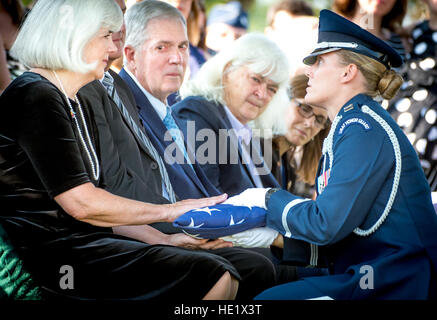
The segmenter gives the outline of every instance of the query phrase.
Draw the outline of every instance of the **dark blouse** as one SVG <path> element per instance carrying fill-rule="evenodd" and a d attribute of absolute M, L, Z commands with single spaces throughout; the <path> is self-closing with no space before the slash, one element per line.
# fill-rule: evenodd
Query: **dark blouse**
<path fill-rule="evenodd" d="M 69 108 L 64 95 L 48 80 L 36 73 L 26 72 L 15 80 L 11 84 L 0 97 L 0 192 L 1 206 L 0 219 L 19 220 L 24 224 L 46 221 L 41 225 L 56 224 L 59 219 L 67 219 L 75 225 L 89 225 L 75 220 L 63 211 L 61 207 L 53 200 L 55 196 L 75 187 L 88 182 L 98 185 L 99 181 L 93 181 L 90 174 L 91 170 L 89 162 L 82 159 L 88 159 L 83 148 L 79 143 L 77 127 L 73 123 Z M 94 147 L 97 151 L 94 129 L 87 110 L 83 110 Z M 77 104 L 70 100 L 73 110 L 77 111 Z"/>
<path fill-rule="evenodd" d="M 308 198 L 312 198 L 315 193 L 315 186 L 304 182 L 300 180 L 297 175 L 296 170 L 297 165 L 294 159 L 289 160 L 289 152 L 285 152 L 282 156 L 280 156 L 279 147 L 274 138 L 272 142 L 272 151 L 271 172 L 279 184 L 280 184 L 281 188 L 298 196 Z M 264 143 L 261 143 L 261 146 L 264 147 Z M 264 155 L 265 158 L 264 150 L 262 150 Z M 271 161 L 265 161 L 268 163 Z"/>
<path fill-rule="evenodd" d="M 296 195 L 306 198 L 310 198 L 314 197 L 315 189 L 314 185 L 311 185 L 300 180 L 299 179 L 296 173 L 296 169 L 297 165 L 294 159 L 289 159 L 288 152 L 284 153 L 281 158 L 278 151 L 280 150 L 274 149 L 273 154 L 272 173 L 281 185 L 282 189 L 286 190 Z"/>

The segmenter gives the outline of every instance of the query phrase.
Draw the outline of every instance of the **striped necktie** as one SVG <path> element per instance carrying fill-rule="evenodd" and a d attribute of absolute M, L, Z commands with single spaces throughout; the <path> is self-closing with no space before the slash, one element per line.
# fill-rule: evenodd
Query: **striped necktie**
<path fill-rule="evenodd" d="M 109 95 L 113 100 L 121 112 L 123 116 L 133 130 L 138 139 L 142 142 L 153 158 L 157 163 L 159 167 L 163 185 L 164 196 L 173 203 L 176 202 L 176 196 L 172 186 L 166 169 L 162 159 L 149 139 L 137 125 L 131 116 L 121 100 L 114 86 L 113 79 L 111 75 L 106 71 L 102 82 L 107 91 Z"/>
<path fill-rule="evenodd" d="M 188 165 L 189 163 L 192 168 L 191 162 L 188 156 L 187 151 L 185 147 L 183 137 L 179 127 L 177 125 L 173 117 L 171 112 L 171 108 L 167 106 L 167 111 L 166 115 L 163 120 L 163 122 L 170 134 L 171 134 L 172 138 L 176 143 L 178 147 L 183 153 L 184 157 L 187 161 Z"/>

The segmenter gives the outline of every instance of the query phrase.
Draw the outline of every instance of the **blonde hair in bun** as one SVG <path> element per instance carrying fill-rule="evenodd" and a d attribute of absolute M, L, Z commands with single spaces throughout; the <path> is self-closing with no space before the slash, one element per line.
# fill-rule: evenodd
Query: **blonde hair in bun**
<path fill-rule="evenodd" d="M 385 99 L 389 100 L 393 98 L 395 96 L 403 82 L 403 81 L 402 77 L 393 70 L 389 69 L 390 70 L 386 70 L 379 81 L 378 86 L 378 90 L 381 96 Z"/>
<path fill-rule="evenodd" d="M 366 80 L 366 84 L 367 94 L 372 97 L 380 96 L 385 99 L 389 100 L 393 98 L 396 94 L 403 82 L 403 78 L 392 69 L 387 69 L 385 65 L 375 60 L 364 55 L 347 50 L 339 50 L 338 53 L 340 57 L 340 63 L 346 65 L 351 64 L 355 64 L 361 72 Z"/>

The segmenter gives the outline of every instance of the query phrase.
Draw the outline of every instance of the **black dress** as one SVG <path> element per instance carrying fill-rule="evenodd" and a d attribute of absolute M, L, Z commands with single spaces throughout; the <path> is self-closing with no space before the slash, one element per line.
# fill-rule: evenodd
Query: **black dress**
<path fill-rule="evenodd" d="M 0 198 L 1 204 L 0 221 L 25 265 L 41 288 L 45 297 L 53 298 L 106 299 L 201 299 L 227 270 L 239 280 L 239 273 L 225 259 L 209 253 L 162 245 L 150 245 L 114 234 L 110 228 L 102 228 L 78 221 L 69 216 L 52 198 L 78 185 L 90 182 L 97 186 L 103 182 L 92 179 L 90 163 L 78 139 L 78 131 L 72 120 L 69 108 L 63 95 L 54 85 L 38 74 L 27 72 L 15 80 L 0 97 Z M 94 148 L 98 150 L 95 130 L 88 110 L 84 110 L 86 121 Z M 73 273 L 73 283 L 66 287 L 61 285 L 64 269 L 66 265 Z M 69 100 L 76 111 L 78 105 Z"/>
<path fill-rule="evenodd" d="M 388 110 L 392 116 L 407 135 L 415 149 L 418 155 L 426 175 L 432 191 L 437 191 L 437 129 L 436 125 L 437 113 L 437 62 L 436 58 L 437 36 L 437 30 L 431 30 L 427 21 L 423 21 L 416 26 L 412 32 L 412 36 L 413 44 L 411 53 L 407 56 L 407 60 L 402 73 L 404 79 L 404 83 L 396 97 L 389 103 Z"/>

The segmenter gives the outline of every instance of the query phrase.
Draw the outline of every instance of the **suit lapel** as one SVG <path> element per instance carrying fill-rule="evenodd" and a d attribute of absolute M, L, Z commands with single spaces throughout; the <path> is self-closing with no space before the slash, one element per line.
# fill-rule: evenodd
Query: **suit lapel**
<path fill-rule="evenodd" d="M 238 149 L 238 158 L 240 163 L 243 168 L 246 175 L 251 182 L 252 182 L 253 186 L 256 186 L 255 182 L 252 176 L 248 167 L 244 162 L 243 160 L 242 149 L 243 146 L 239 143 L 238 138 L 233 132 L 234 132 L 230 120 L 229 120 L 224 107 L 223 105 L 220 105 L 220 107 L 216 109 L 219 110 L 220 117 L 224 124 L 227 130 L 233 130 L 228 132 L 232 133 L 230 134 L 230 149 L 228 150 L 232 150 L 231 148 L 236 148 L 237 151 Z"/>
<path fill-rule="evenodd" d="M 164 141 L 164 137 L 167 129 L 158 114 L 142 91 L 123 68 L 119 74 L 127 83 L 131 89 L 137 104 L 140 118 L 142 119 L 145 131 L 154 136 L 154 140 L 160 144 L 163 153 L 169 145 L 174 142 L 173 140 L 169 141 Z M 203 184 L 199 179 L 195 171 L 193 170 L 196 165 L 194 162 L 193 167 L 187 164 L 181 164 L 180 166 L 185 173 L 202 192 L 207 196 L 209 195 Z M 165 156 L 162 152 L 161 157 Z M 184 138 L 185 145 L 186 147 L 186 142 Z M 180 123 L 176 122 L 179 126 Z"/>
<path fill-rule="evenodd" d="M 149 155 L 153 160 L 153 156 L 138 136 L 130 123 L 123 114 L 121 110 L 120 110 L 118 106 L 116 106 L 116 108 L 120 114 L 122 119 L 129 129 L 130 130 L 142 151 Z M 144 131 L 141 124 L 136 120 L 137 116 L 138 115 L 131 113 L 133 112 L 129 107 L 125 105 L 124 101 L 129 101 L 129 100 L 122 90 L 117 90 L 117 92 L 120 98 L 123 102 L 124 106 L 128 111 L 130 115 L 140 130 L 144 133 Z M 115 101 L 110 97 L 109 97 L 111 101 L 114 105 L 116 105 Z M 114 81 L 116 81 L 115 78 Z"/>
<path fill-rule="evenodd" d="M 261 147 L 259 143 L 260 142 L 259 140 L 255 141 L 253 138 L 251 141 L 251 146 L 254 151 L 252 153 L 254 161 L 256 167 L 262 170 L 263 174 L 267 169 L 266 173 L 259 176 L 263 185 L 263 186 L 270 187 L 280 187 L 279 183 L 276 180 L 271 172 L 270 168 L 267 166 L 261 152 Z M 262 169 L 261 167 L 260 163 L 261 165 L 262 163 Z"/>
<path fill-rule="evenodd" d="M 256 184 L 254 179 L 247 164 L 243 161 L 243 152 L 242 148 L 245 148 L 248 154 L 250 155 L 251 153 L 250 146 L 246 147 L 244 146 L 240 143 L 238 143 L 239 153 L 240 157 L 240 161 L 241 161 L 247 175 L 251 181 L 254 186 L 256 187 Z"/>
<path fill-rule="evenodd" d="M 257 186 L 254 179 L 247 164 L 245 164 L 243 160 L 242 149 L 244 146 L 238 141 L 238 137 L 232 135 L 230 139 L 231 141 L 231 147 L 237 148 L 239 155 L 239 160 L 247 176 L 254 186 Z M 251 139 L 250 145 L 247 149 L 249 156 L 253 154 L 257 163 L 263 161 L 259 147 L 256 143 L 253 143 L 253 139 Z M 276 181 L 271 173 L 263 175 L 259 175 L 263 185 L 268 186 L 275 186 L 279 187 L 279 185 Z M 221 104 L 219 109 L 218 107 L 220 116 L 227 129 L 232 129 L 232 127 L 225 110 Z M 254 150 L 252 154 L 251 150 Z"/>
<path fill-rule="evenodd" d="M 144 121 L 149 127 L 157 139 L 162 145 L 164 151 L 173 143 L 174 143 L 173 139 L 169 141 L 164 141 L 164 137 L 167 131 L 166 127 L 160 118 L 156 111 L 150 103 L 148 99 L 144 95 L 145 102 L 141 109 L 140 114 L 143 118 L 148 116 L 147 121 Z M 194 169 L 196 165 L 194 162 L 192 166 L 184 163 L 179 165 L 185 173 L 204 194 L 208 196 L 208 192 L 205 189 L 202 183 L 199 179 Z M 187 153 L 192 151 L 188 150 L 185 137 L 184 138 L 184 145 L 187 151 Z M 181 124 L 175 119 L 177 125 L 179 126 Z M 190 156 L 191 160 L 195 158 Z"/>

